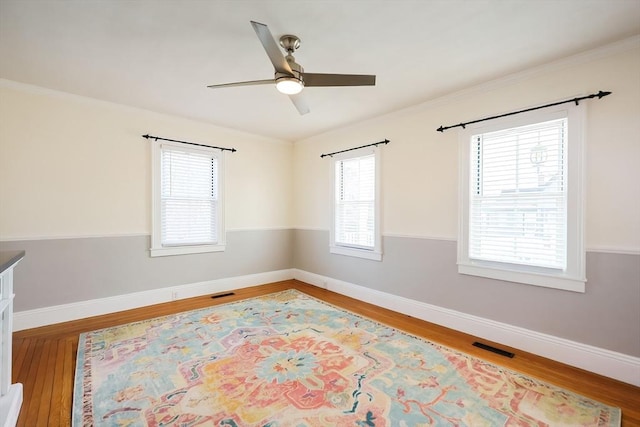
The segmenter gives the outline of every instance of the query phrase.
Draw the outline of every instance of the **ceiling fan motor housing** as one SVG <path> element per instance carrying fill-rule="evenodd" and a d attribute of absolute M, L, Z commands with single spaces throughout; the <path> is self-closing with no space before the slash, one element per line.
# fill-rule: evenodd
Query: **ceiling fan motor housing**
<path fill-rule="evenodd" d="M 304 70 L 302 66 L 295 62 L 295 58 L 290 54 L 286 56 L 287 62 L 293 72 L 292 76 L 286 73 L 275 72 L 275 76 L 276 80 L 283 77 L 293 77 L 303 82 L 303 76 Z"/>

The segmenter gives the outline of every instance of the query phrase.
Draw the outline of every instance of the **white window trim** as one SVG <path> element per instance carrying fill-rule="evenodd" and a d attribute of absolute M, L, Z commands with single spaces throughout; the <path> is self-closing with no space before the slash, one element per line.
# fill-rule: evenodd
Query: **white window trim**
<path fill-rule="evenodd" d="M 459 133 L 459 213 L 457 258 L 458 273 L 577 292 L 585 292 L 585 270 L 584 223 L 585 197 L 584 193 L 585 171 L 585 128 L 586 113 L 584 103 L 577 105 L 566 104 L 468 126 Z M 469 221 L 470 161 L 471 135 L 495 131 L 555 119 L 553 118 L 568 117 L 568 137 L 566 151 L 568 168 L 567 183 L 567 269 L 562 272 L 554 272 L 510 264 L 494 263 L 470 259 L 468 255 Z"/>
<path fill-rule="evenodd" d="M 381 214 L 381 150 L 376 147 L 367 147 L 364 148 L 334 155 L 332 159 L 330 167 L 331 171 L 331 182 L 332 186 L 331 197 L 332 215 L 331 219 L 330 240 L 329 252 L 333 254 L 342 255 L 361 258 L 378 261 L 382 261 Z M 335 240 L 336 222 L 336 197 L 335 190 L 336 186 L 335 177 L 335 166 L 337 161 L 343 160 L 351 158 L 364 156 L 374 154 L 375 158 L 375 204 L 374 249 L 362 248 L 348 246 L 337 244 Z"/>
<path fill-rule="evenodd" d="M 215 252 L 223 252 L 226 248 L 226 239 L 224 221 L 224 213 L 225 209 L 224 198 L 224 152 L 218 149 L 192 146 L 187 148 L 182 144 L 167 142 L 153 141 L 151 148 L 152 194 L 152 227 L 150 256 L 153 257 Z M 218 198 L 221 206 L 218 213 L 218 243 L 214 245 L 205 244 L 199 245 L 162 246 L 161 236 L 161 146 L 170 146 L 185 150 L 209 154 L 215 153 L 218 159 Z"/>

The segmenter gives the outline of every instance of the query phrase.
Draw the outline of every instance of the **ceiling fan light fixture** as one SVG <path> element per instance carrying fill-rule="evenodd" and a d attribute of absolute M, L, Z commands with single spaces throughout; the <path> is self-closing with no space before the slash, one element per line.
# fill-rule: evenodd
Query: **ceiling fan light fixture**
<path fill-rule="evenodd" d="M 289 95 L 293 95 L 297 94 L 301 92 L 304 86 L 301 80 L 294 77 L 281 77 L 277 79 L 276 83 L 276 87 L 278 91 L 284 94 Z"/>

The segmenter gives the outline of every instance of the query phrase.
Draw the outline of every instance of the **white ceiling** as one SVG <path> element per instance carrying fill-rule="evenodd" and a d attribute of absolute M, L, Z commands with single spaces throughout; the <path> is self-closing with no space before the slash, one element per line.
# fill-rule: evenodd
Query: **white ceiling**
<path fill-rule="evenodd" d="M 0 0 L 0 78 L 26 83 L 98 99 L 199 120 L 262 135 L 293 141 L 341 126 L 409 106 L 559 58 L 640 34 L 640 0 L 330 0 L 207 0 Z M 205 88 L 210 84 L 273 78 L 273 68 L 249 21 L 266 23 L 277 40 L 281 34 L 295 34 L 302 39 L 295 58 L 309 72 L 377 74 L 376 87 L 306 88 L 303 92 L 312 112 L 301 117 L 289 100 L 270 85 L 215 89 Z"/>

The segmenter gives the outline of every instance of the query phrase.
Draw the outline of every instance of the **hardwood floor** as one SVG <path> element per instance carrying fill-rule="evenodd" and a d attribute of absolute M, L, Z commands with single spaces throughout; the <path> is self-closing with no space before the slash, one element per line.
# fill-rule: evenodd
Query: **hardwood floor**
<path fill-rule="evenodd" d="M 640 388 L 591 373 L 534 355 L 483 340 L 482 341 L 515 353 L 515 357 L 511 359 L 471 346 L 476 339 L 471 336 L 356 300 L 294 280 L 237 290 L 234 295 L 216 299 L 204 296 L 167 303 L 101 316 L 16 332 L 13 339 L 13 381 L 24 385 L 24 401 L 18 421 L 18 426 L 70 426 L 76 350 L 78 345 L 78 335 L 83 332 L 154 317 L 243 299 L 291 288 L 296 288 L 308 294 L 416 335 L 529 375 L 622 409 L 622 426 L 640 426 Z"/>

